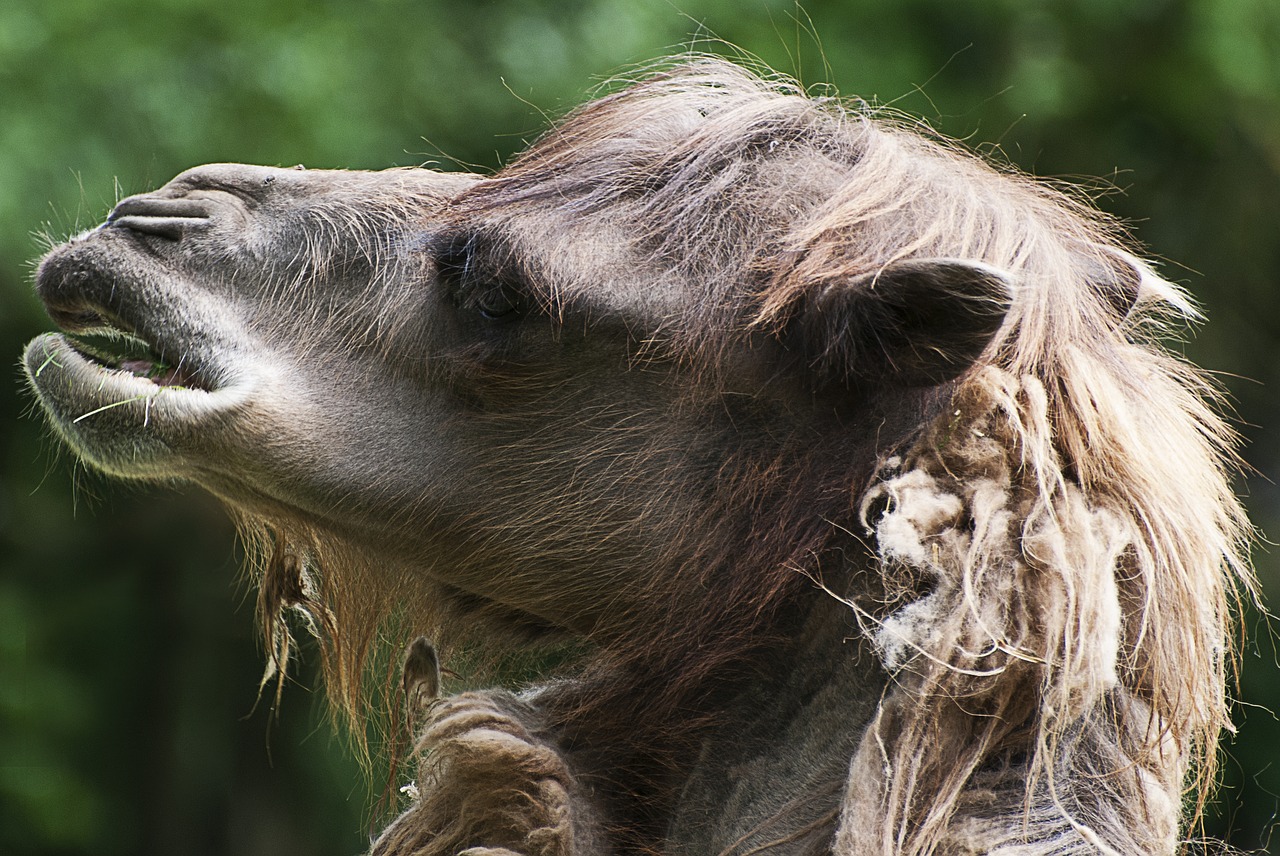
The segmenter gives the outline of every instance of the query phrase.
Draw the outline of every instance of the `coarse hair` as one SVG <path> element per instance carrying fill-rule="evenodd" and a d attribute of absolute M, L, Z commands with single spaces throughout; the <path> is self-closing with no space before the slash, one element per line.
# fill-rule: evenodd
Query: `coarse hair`
<path fill-rule="evenodd" d="M 1255 590 L 1245 551 L 1251 530 L 1228 481 L 1238 463 L 1216 385 L 1160 343 L 1175 325 L 1196 314 L 1186 296 L 1139 258 L 1124 231 L 1075 193 L 999 168 L 922 129 L 863 105 L 810 97 L 795 83 L 712 58 L 687 57 L 579 109 L 505 169 L 454 200 L 451 217 L 498 219 L 544 206 L 561 218 L 614 216 L 628 223 L 650 265 L 704 293 L 645 342 L 644 359 L 667 357 L 706 369 L 748 335 L 784 335 L 820 290 L 909 260 L 960 259 L 998 271 L 1013 285 L 1006 322 L 982 358 L 921 412 L 915 428 L 884 440 L 869 460 L 844 460 L 804 477 L 840 486 L 841 498 L 818 510 L 778 505 L 767 548 L 744 552 L 732 536 L 694 551 L 669 581 L 649 581 L 655 602 L 666 597 L 672 622 L 658 628 L 650 620 L 603 632 L 609 667 L 645 661 L 648 673 L 668 671 L 661 699 L 645 699 L 665 729 L 673 729 L 686 694 L 711 668 L 767 632 L 779 610 L 825 575 L 810 561 L 856 534 L 878 581 L 865 591 L 835 586 L 890 679 L 853 759 L 835 849 L 841 853 L 1011 852 L 1030 854 L 1161 852 L 1181 834 L 1185 788 L 1198 813 L 1214 781 L 1216 742 L 1228 719 L 1233 609 Z M 360 679 L 380 628 L 392 613 L 415 630 L 460 624 L 419 591 L 421 579 L 369 569 L 330 537 L 295 521 L 247 522 L 265 557 L 260 606 L 274 665 L 287 661 L 290 637 L 280 614 L 300 606 L 322 639 L 330 690 L 351 712 L 365 711 Z M 742 477 L 721 504 L 832 492 L 746 489 Z M 725 574 L 731 596 L 709 611 L 687 597 Z M 636 687 L 603 687 L 587 707 L 615 705 Z M 575 298 L 569 288 L 544 295 L 551 310 Z"/>

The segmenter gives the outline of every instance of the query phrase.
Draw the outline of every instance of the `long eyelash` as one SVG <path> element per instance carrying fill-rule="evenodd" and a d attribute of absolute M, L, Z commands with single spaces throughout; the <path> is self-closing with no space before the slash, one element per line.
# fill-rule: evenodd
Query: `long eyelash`
<path fill-rule="evenodd" d="M 512 252 L 502 241 L 474 232 L 434 234 L 423 239 L 423 248 L 433 257 L 438 276 L 446 285 L 455 304 L 473 309 L 490 321 L 508 320 L 522 314 L 528 303 L 525 289 L 518 276 L 513 276 L 519 269 Z M 502 296 L 501 300 L 493 300 L 499 290 Z M 498 312 L 493 308 L 503 304 Z"/>
<path fill-rule="evenodd" d="M 476 272 L 476 252 L 479 241 L 474 233 L 448 235 L 429 238 L 426 247 L 433 257 L 438 272 L 441 277 L 463 281 L 473 278 Z"/>

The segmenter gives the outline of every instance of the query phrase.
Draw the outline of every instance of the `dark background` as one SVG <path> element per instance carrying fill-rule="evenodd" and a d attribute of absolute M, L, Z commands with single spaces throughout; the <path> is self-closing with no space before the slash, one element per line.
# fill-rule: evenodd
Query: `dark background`
<path fill-rule="evenodd" d="M 365 847 L 372 792 L 326 723 L 308 653 L 276 726 L 254 696 L 262 665 L 231 528 L 215 505 L 194 491 L 117 486 L 84 471 L 45 434 L 15 364 L 24 341 L 50 325 L 30 293 L 30 269 L 45 243 L 98 223 L 117 197 L 161 184 L 182 169 L 208 161 L 365 168 L 455 160 L 490 171 L 605 78 L 668 52 L 731 49 L 702 39 L 712 34 L 799 78 L 920 115 L 940 130 L 1037 175 L 1078 181 L 1100 193 L 1099 205 L 1129 222 L 1169 278 L 1188 284 L 1210 319 L 1179 348 L 1219 374 L 1232 395 L 1252 472 L 1239 483 L 1259 527 L 1276 533 L 1278 452 L 1280 221 L 1280 4 L 1270 0 L 810 0 L 802 9 L 781 0 L 328 0 L 6 0 L 0 4 L 0 348 L 11 366 L 0 393 L 0 854 L 353 854 Z M 1247 850 L 1266 849 L 1280 801 L 1280 675 L 1270 627 L 1250 612 L 1236 714 L 1240 735 L 1225 741 L 1223 784 L 1206 831 Z M 1265 590 L 1280 586 L 1275 555 L 1261 546 L 1254 555 Z"/>

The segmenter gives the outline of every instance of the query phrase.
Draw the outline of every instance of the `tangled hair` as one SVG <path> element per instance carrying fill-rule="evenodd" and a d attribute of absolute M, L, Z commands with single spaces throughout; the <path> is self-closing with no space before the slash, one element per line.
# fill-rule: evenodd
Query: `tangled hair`
<path fill-rule="evenodd" d="M 951 406 L 902 453 L 888 458 L 861 501 L 861 520 L 873 540 L 889 599 L 877 607 L 850 601 L 894 681 L 854 761 L 840 842 L 850 852 L 987 852 L 1018 841 L 1020 854 L 1082 852 L 1159 853 L 1177 833 L 1186 773 L 1198 814 L 1213 783 L 1217 735 L 1230 728 L 1226 697 L 1231 617 L 1239 593 L 1255 591 L 1244 550 L 1251 530 L 1228 482 L 1235 465 L 1233 433 L 1217 414 L 1214 384 L 1156 343 L 1171 318 L 1195 314 L 1184 296 L 1126 250 L 1116 228 L 1070 195 L 995 169 L 954 149 L 891 129 L 866 127 L 867 144 L 860 170 L 795 238 L 803 260 L 769 300 L 775 307 L 790 290 L 884 267 L 899 258 L 961 255 L 1009 272 L 1017 286 L 1008 320 L 991 360 L 962 378 Z"/>
<path fill-rule="evenodd" d="M 891 601 L 877 611 L 852 603 L 895 681 L 855 759 L 843 827 L 849 852 L 859 852 L 852 835 L 881 830 L 874 852 L 927 853 L 945 845 L 985 852 L 1030 838 L 1018 853 L 1074 853 L 1063 841 L 1079 841 L 1082 852 L 1159 852 L 1178 831 L 1181 783 L 1190 767 L 1197 807 L 1214 780 L 1216 736 L 1229 725 L 1224 694 L 1229 616 L 1238 585 L 1252 587 L 1242 547 L 1249 528 L 1227 481 L 1233 436 L 1211 407 L 1218 397 L 1204 377 L 1151 341 L 1166 313 L 1189 311 L 1184 297 L 1118 246 L 1113 230 L 1073 200 L 1033 183 L 995 174 L 971 158 L 886 132 L 867 171 L 895 196 L 849 184 L 810 240 L 826 242 L 826 233 L 868 223 L 899 243 L 868 252 L 871 259 L 937 253 L 958 239 L 965 254 L 1012 273 L 1019 289 L 995 358 L 962 380 L 951 407 L 902 455 L 891 457 L 862 501 L 862 519 L 874 541 Z M 817 278 L 831 277 L 828 259 L 808 257 Z M 932 161 L 921 171 L 915 154 Z"/>
<path fill-rule="evenodd" d="M 840 492 L 818 539 L 842 545 L 852 531 L 864 534 L 877 583 L 869 591 L 835 587 L 888 676 L 888 685 L 854 755 L 834 850 L 849 854 L 1164 852 L 1180 834 L 1183 798 L 1201 807 L 1215 777 L 1215 741 L 1229 724 L 1226 699 L 1233 608 L 1254 589 L 1244 552 L 1250 529 L 1229 484 L 1235 439 L 1219 415 L 1214 384 L 1159 344 L 1171 321 L 1195 315 L 1185 296 L 1134 255 L 1121 231 L 1072 194 L 995 168 L 950 144 L 830 99 L 811 99 L 790 81 L 760 78 L 722 61 L 693 59 L 583 107 L 501 173 L 454 201 L 453 217 L 497 218 L 543 206 L 568 219 L 613 212 L 641 237 L 647 262 L 707 295 L 644 344 L 691 364 L 712 363 L 744 335 L 788 335 L 826 288 L 888 275 L 896 263 L 958 258 L 999 272 L 1013 287 L 1006 320 L 980 360 L 943 389 L 944 399 L 921 423 L 880 445 L 873 461 L 835 462 L 822 477 Z M 419 631 L 451 620 L 419 579 L 371 571 L 321 533 L 278 521 L 268 543 L 260 604 L 274 663 L 283 667 L 290 638 L 279 617 L 287 606 L 303 607 L 323 641 L 331 692 L 353 713 L 364 711 L 359 677 L 388 614 Z M 674 604 L 719 574 L 750 590 L 722 610 L 672 606 L 673 623 L 609 629 L 610 664 L 647 661 L 649 673 L 670 667 L 666 724 L 679 718 L 681 692 L 706 674 L 687 668 L 695 643 L 711 660 L 750 637 L 777 613 L 760 605 L 791 602 L 822 574 L 805 559 L 829 554 L 817 540 L 788 549 L 776 545 L 809 510 L 778 506 L 770 549 L 743 550 L 726 534 L 722 550 L 689 551 L 702 566 L 677 568 L 651 595 Z M 810 361 L 815 371 L 829 370 L 851 356 L 829 347 Z M 602 689 L 611 705 L 636 688 Z M 698 622 L 737 622 L 717 635 Z M 549 307 L 574 297 L 550 293 Z"/>
<path fill-rule="evenodd" d="M 1064 426 L 1041 379 L 988 366 L 974 375 L 956 395 L 953 411 L 935 423 L 904 457 L 890 459 L 863 501 L 864 522 L 874 537 L 889 595 L 919 592 L 922 579 L 929 594 L 888 612 L 850 602 L 895 679 L 854 761 L 844 829 L 879 829 L 882 852 L 923 853 L 960 846 L 983 853 L 1021 842 L 1020 854 L 1076 852 L 1062 842 L 1077 841 L 1080 852 L 1159 853 L 1179 830 L 1181 783 L 1190 764 L 1196 800 L 1202 800 L 1213 778 L 1215 738 L 1228 722 L 1222 692 L 1227 654 L 1223 643 L 1230 592 L 1218 570 L 1225 546 L 1222 529 L 1154 516 L 1128 491 L 1087 487 L 1065 468 L 1057 446 Z M 1203 435 L 1187 433 L 1182 461 L 1203 448 Z M 1174 439 L 1150 422 L 1134 436 Z M 1164 392 L 1174 396 L 1187 387 L 1172 383 Z"/>

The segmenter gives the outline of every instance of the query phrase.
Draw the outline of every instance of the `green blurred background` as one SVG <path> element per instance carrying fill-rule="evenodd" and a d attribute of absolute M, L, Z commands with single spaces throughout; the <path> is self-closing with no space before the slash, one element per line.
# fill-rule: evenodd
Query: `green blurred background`
<path fill-rule="evenodd" d="M 1181 348 L 1220 375 L 1233 396 L 1253 472 L 1240 484 L 1260 528 L 1276 533 L 1280 357 L 1280 2 L 1265 0 L 811 0 L 801 9 L 783 0 L 326 0 L 5 0 L 0 5 L 0 349 L 12 365 L 0 394 L 0 854 L 355 854 L 367 844 L 371 792 L 328 726 L 308 667 L 287 691 L 278 724 L 254 701 L 261 665 L 232 531 L 218 508 L 194 491 L 112 485 L 81 469 L 46 436 L 15 366 L 22 344 L 49 324 L 30 292 L 32 261 L 44 248 L 40 232 L 58 238 L 98 223 L 118 196 L 154 187 L 188 166 L 213 161 L 371 168 L 453 159 L 489 171 L 608 75 L 691 45 L 728 52 L 703 38 L 714 35 L 811 84 L 825 84 L 923 116 L 942 131 L 1042 176 L 1072 178 L 1102 193 L 1100 206 L 1130 222 L 1169 277 L 1189 285 L 1211 320 Z M 1222 790 L 1206 830 L 1247 850 L 1265 850 L 1280 803 L 1280 674 L 1270 628 L 1251 612 L 1236 717 L 1241 733 L 1227 741 Z M 1280 587 L 1275 556 L 1260 548 L 1255 557 L 1265 589 Z"/>

